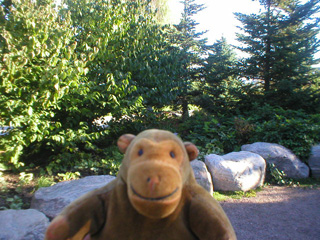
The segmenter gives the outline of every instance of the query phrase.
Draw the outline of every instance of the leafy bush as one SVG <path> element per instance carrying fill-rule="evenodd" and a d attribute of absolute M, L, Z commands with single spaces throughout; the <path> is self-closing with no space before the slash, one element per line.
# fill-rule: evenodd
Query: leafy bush
<path fill-rule="evenodd" d="M 251 111 L 237 117 L 227 116 L 212 116 L 201 112 L 197 113 L 179 126 L 178 131 L 183 139 L 194 142 L 199 148 L 202 154 L 207 154 L 212 153 L 221 154 L 240 150 L 241 145 L 256 142 L 264 142 L 277 143 L 286 147 L 291 150 L 304 161 L 308 159 L 312 145 L 314 145 L 320 142 L 320 114 L 308 115 L 301 110 L 297 111 L 287 110 L 266 105 L 262 107 L 257 107 L 255 111 Z"/>
<path fill-rule="evenodd" d="M 50 169 L 69 171 L 75 166 L 77 161 L 86 160 L 90 162 L 105 159 L 104 150 L 115 142 L 109 129 L 101 129 L 92 123 L 98 118 L 110 114 L 117 118 L 139 111 L 143 104 L 162 105 L 175 99 L 176 84 L 173 78 L 178 68 L 174 48 L 167 38 L 168 28 L 158 26 L 153 20 L 154 13 L 148 8 L 149 1 L 71 1 L 67 0 L 59 7 L 54 7 L 55 0 L 41 1 L 22 1 L 14 0 L 8 3 L 1 3 L 0 14 L 0 46 L 0 66 L 1 70 L 0 87 L 1 92 L 0 99 L 0 126 L 10 126 L 8 133 L 0 138 L 0 149 L 5 151 L 0 156 L 2 169 L 9 168 L 21 170 L 26 164 L 45 165 Z M 135 122 L 137 130 L 141 130 L 141 123 Z"/>
<path fill-rule="evenodd" d="M 5 153 L 0 155 L 2 162 L 6 165 L 12 165 L 15 169 L 24 165 L 19 158 L 25 148 L 34 143 L 40 142 L 49 137 L 52 130 L 56 128 L 56 124 L 52 120 L 56 109 L 60 108 L 59 101 L 79 84 L 79 78 L 86 70 L 84 61 L 79 61 L 75 53 L 76 43 L 71 41 L 75 32 L 70 28 L 71 22 L 70 17 L 67 15 L 62 19 L 54 7 L 54 1 L 48 1 L 43 4 L 30 0 L 22 1 L 15 0 L 9 8 L 0 7 L 0 42 L 1 46 L 0 53 L 0 66 L 1 70 L 0 79 L 0 126 L 8 126 L 12 129 L 5 135 L 0 138 L 0 146 L 5 149 Z"/>
<path fill-rule="evenodd" d="M 232 151 L 235 147 L 237 143 L 236 134 L 233 123 L 233 119 L 220 117 L 220 119 L 206 114 L 202 112 L 195 112 L 194 116 L 191 117 L 179 126 L 179 133 L 184 140 L 192 142 L 197 145 L 201 153 L 201 157 L 206 154 L 214 153 L 219 154 L 226 152 Z"/>
<path fill-rule="evenodd" d="M 281 108 L 276 108 L 266 105 L 257 111 L 255 115 L 251 115 L 250 122 L 254 123 L 256 127 L 253 135 L 250 139 L 251 142 L 258 141 L 277 143 L 290 149 L 303 160 L 307 160 L 312 146 L 320 142 L 320 114 L 309 115 L 300 110 L 299 111 L 285 110 Z"/>

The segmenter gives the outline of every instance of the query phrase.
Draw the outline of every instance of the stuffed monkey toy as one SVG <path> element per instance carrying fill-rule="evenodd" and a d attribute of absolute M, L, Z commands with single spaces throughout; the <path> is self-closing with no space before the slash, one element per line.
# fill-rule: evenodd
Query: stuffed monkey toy
<path fill-rule="evenodd" d="M 153 129 L 144 131 L 136 136 L 129 134 L 122 135 L 117 142 L 120 151 L 125 155 L 117 178 L 104 187 L 88 193 L 78 199 L 65 208 L 52 222 L 47 229 L 45 237 L 46 240 L 149 240 L 236 240 L 234 230 L 219 203 L 204 189 L 196 181 L 190 163 L 198 154 L 198 150 L 194 144 L 187 142 L 183 143 L 177 136 L 167 131 Z"/>

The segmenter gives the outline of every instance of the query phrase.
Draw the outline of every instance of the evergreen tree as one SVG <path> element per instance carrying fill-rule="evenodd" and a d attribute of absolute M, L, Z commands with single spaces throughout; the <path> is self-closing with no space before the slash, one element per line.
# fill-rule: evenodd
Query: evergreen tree
<path fill-rule="evenodd" d="M 241 82 L 238 77 L 237 62 L 238 62 L 237 57 L 231 46 L 227 42 L 225 38 L 222 38 L 211 46 L 206 62 L 204 66 L 204 81 L 201 87 L 203 91 L 203 95 L 199 96 L 199 102 L 202 107 L 211 112 L 216 112 L 225 111 L 228 109 L 232 108 L 237 101 L 236 93 L 238 90 Z"/>
<path fill-rule="evenodd" d="M 201 37 L 206 32 L 197 32 L 195 27 L 199 24 L 192 17 L 205 8 L 203 4 L 196 4 L 194 0 L 185 0 L 181 2 L 184 6 L 180 22 L 176 27 L 177 32 L 174 36 L 174 42 L 179 46 L 180 50 L 180 56 L 181 62 L 183 66 L 183 70 L 180 74 L 180 92 L 179 103 L 182 105 L 183 119 L 187 118 L 189 116 L 188 111 L 188 105 L 191 98 L 193 87 L 197 81 L 199 81 L 201 77 L 201 67 L 205 61 L 202 57 L 206 51 L 206 44 L 207 40 Z"/>
<path fill-rule="evenodd" d="M 319 0 L 311 0 L 305 4 L 301 4 L 295 0 L 290 1 L 278 0 L 261 0 L 261 5 L 262 3 L 266 10 L 258 14 L 245 15 L 237 12 L 236 15 L 243 25 L 241 29 L 244 33 L 238 35 L 238 40 L 245 45 L 239 49 L 251 55 L 245 62 L 244 67 L 246 76 L 261 83 L 263 93 L 265 100 L 272 104 L 278 104 L 283 107 L 288 108 L 305 108 L 312 107 L 307 105 L 315 101 L 318 93 L 312 88 L 318 79 L 319 79 L 312 66 L 318 62 L 313 56 L 317 52 L 320 43 L 317 37 L 319 30 L 319 18 L 312 17 L 319 11 Z"/>

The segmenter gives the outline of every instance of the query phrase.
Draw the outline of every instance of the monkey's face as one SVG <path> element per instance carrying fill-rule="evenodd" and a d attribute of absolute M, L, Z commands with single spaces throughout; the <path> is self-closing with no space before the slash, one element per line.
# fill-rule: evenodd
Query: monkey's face
<path fill-rule="evenodd" d="M 122 172 L 122 178 L 124 178 L 127 184 L 127 191 L 130 202 L 137 212 L 149 218 L 157 219 L 169 216 L 177 207 L 180 201 L 184 182 L 186 178 L 185 174 L 189 174 L 190 168 L 189 159 L 193 160 L 197 155 L 198 151 L 196 147 L 190 143 L 184 144 L 170 132 L 156 130 L 161 134 L 165 136 L 160 138 L 150 137 L 146 133 L 142 136 L 125 135 L 120 138 L 118 142 L 119 149 L 126 151 L 125 160 L 125 171 Z M 126 148 L 130 143 L 130 148 Z"/>

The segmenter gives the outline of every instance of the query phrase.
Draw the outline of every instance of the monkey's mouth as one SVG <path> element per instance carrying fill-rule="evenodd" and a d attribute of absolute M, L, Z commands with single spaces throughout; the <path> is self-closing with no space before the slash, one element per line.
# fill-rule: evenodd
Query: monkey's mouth
<path fill-rule="evenodd" d="M 145 197 L 141 195 L 131 186 L 131 189 L 134 194 L 140 198 L 144 200 L 151 201 L 158 201 L 163 200 L 170 197 L 176 193 L 179 189 L 178 187 L 172 192 L 167 195 L 159 197 Z"/>

